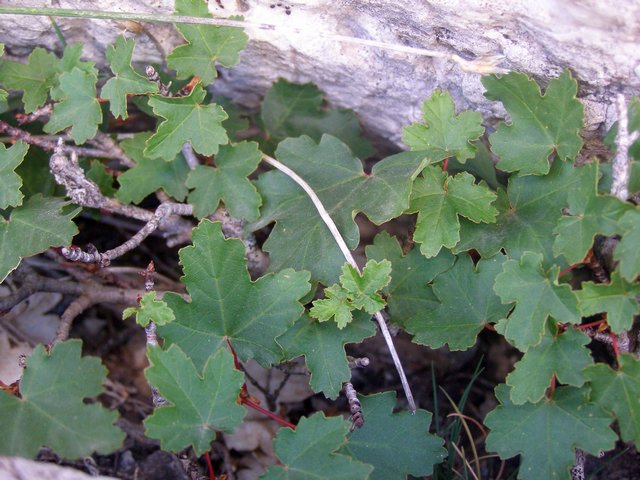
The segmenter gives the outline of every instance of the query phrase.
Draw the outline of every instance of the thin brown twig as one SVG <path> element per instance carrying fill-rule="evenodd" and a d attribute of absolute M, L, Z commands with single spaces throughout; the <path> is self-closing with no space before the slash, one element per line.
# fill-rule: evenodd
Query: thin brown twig
<path fill-rule="evenodd" d="M 60 323 L 57 330 L 56 335 L 52 343 L 54 345 L 67 339 L 68 337 L 73 320 L 84 311 L 96 303 L 94 299 L 87 295 L 81 295 L 73 301 L 71 303 L 63 313 L 60 318 Z"/>

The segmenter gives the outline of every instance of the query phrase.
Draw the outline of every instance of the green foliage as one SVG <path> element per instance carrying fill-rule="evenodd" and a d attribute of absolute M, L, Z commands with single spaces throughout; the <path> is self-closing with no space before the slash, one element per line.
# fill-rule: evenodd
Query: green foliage
<path fill-rule="evenodd" d="M 151 365 L 145 372 L 146 378 L 171 405 L 158 408 L 144 422 L 147 435 L 160 440 L 162 448 L 177 452 L 189 446 L 193 447 L 197 457 L 209 450 L 217 430 L 230 432 L 243 421 L 245 411 L 236 401 L 244 380 L 242 373 L 234 369 L 232 355 L 226 350 L 218 350 L 205 360 L 201 373 L 185 353 L 176 345 L 171 345 L 165 352 L 157 347 L 149 347 L 147 354 Z"/>
<path fill-rule="evenodd" d="M 609 428 L 610 419 L 600 407 L 588 402 L 587 397 L 588 390 L 566 387 L 556 389 L 552 399 L 545 399 L 535 404 L 514 405 L 510 400 L 509 388 L 505 385 L 500 385 L 495 389 L 500 405 L 486 416 L 484 423 L 491 431 L 486 440 L 487 450 L 496 452 L 504 459 L 520 454 L 521 460 L 518 478 L 527 479 L 568 478 L 569 470 L 575 459 L 574 449 L 578 448 L 593 455 L 612 448 L 617 435 Z"/>
<path fill-rule="evenodd" d="M 434 148 L 443 149 L 462 163 L 475 156 L 475 148 L 470 142 L 479 139 L 484 132 L 481 115 L 476 112 L 466 111 L 456 116 L 454 103 L 449 93 L 435 90 L 430 99 L 424 102 L 422 108 L 425 123 L 415 123 L 403 129 L 403 141 L 413 150 L 422 150 Z"/>
<path fill-rule="evenodd" d="M 446 451 L 442 448 L 443 439 L 428 433 L 432 414 L 419 408 L 413 415 L 406 411 L 393 413 L 395 402 L 395 392 L 385 392 L 379 394 L 359 397 L 361 405 L 367 416 L 364 426 L 350 434 L 348 442 L 341 451 L 349 454 L 355 459 L 375 466 L 369 480 L 405 480 L 409 474 L 417 477 L 431 474 L 434 465 L 443 461 Z M 397 447 L 403 444 L 403 448 Z"/>
<path fill-rule="evenodd" d="M 640 244 L 640 212 L 637 208 L 624 214 L 621 218 L 619 223 L 623 234 L 621 241 L 617 246 L 614 252 L 614 259 L 620 263 L 619 269 L 622 277 L 628 281 L 634 281 L 640 274 L 640 249 L 636 247 Z"/>
<path fill-rule="evenodd" d="M 94 452 L 108 454 L 121 447 L 125 434 L 113 425 L 118 414 L 106 410 L 97 403 L 85 404 L 82 400 L 102 393 L 102 384 L 108 371 L 101 364 L 99 359 L 91 357 L 81 357 L 81 342 L 76 339 L 57 344 L 49 353 L 43 345 L 36 347 L 29 358 L 20 383 L 20 399 L 0 389 L 0 421 L 3 427 L 3 434 L 0 438 L 0 455 L 17 455 L 33 459 L 41 447 L 46 446 L 62 457 L 75 459 L 90 455 Z"/>
<path fill-rule="evenodd" d="M 582 141 L 579 135 L 583 119 L 583 105 L 575 98 L 577 91 L 577 83 L 571 76 L 568 70 L 558 78 L 550 81 L 545 93 L 542 96 L 538 85 L 524 74 L 512 72 L 502 76 L 491 75 L 483 78 L 482 82 L 486 90 L 485 96 L 489 99 L 502 102 L 512 120 L 512 124 L 501 123 L 489 138 L 492 151 L 500 157 L 497 168 L 510 172 L 518 172 L 522 175 L 543 175 L 549 173 L 549 158 L 554 152 L 562 159 L 575 159 L 582 146 Z"/>
<path fill-rule="evenodd" d="M 156 292 L 147 292 L 140 298 L 140 307 L 129 307 L 124 310 L 122 316 L 123 320 L 135 314 L 136 323 L 143 327 L 147 327 L 151 320 L 157 325 L 165 325 L 176 319 L 173 312 L 164 301 L 156 299 Z"/>
<path fill-rule="evenodd" d="M 288 429 L 280 429 L 274 442 L 275 453 L 283 465 L 269 467 L 265 475 L 259 478 L 266 480 L 286 479 L 297 480 L 317 479 L 321 472 L 330 473 L 331 478 L 346 480 L 363 480 L 368 479 L 373 467 L 350 458 L 350 457 L 336 452 L 346 443 L 346 436 L 349 424 L 340 417 L 326 418 L 323 413 L 316 413 L 310 417 L 301 419 L 295 431 Z"/>
<path fill-rule="evenodd" d="M 48 98 L 49 91 L 56 83 L 56 64 L 58 60 L 54 55 L 41 48 L 35 48 L 29 56 L 26 64 L 4 60 L 0 60 L 0 76 L 1 82 L 6 88 L 14 90 L 23 90 L 23 94 L 22 99 L 26 113 L 30 113 L 41 107 L 45 103 Z"/>
<path fill-rule="evenodd" d="M 340 285 L 335 284 L 325 290 L 325 299 L 313 301 L 313 307 L 309 310 L 309 315 L 321 322 L 329 321 L 333 316 L 339 329 L 343 328 L 352 321 L 352 310 L 363 310 L 371 315 L 385 308 L 385 302 L 378 292 L 390 283 L 391 262 L 387 260 L 377 261 L 369 260 L 363 269 L 361 273 L 354 267 L 347 263 L 343 264 Z"/>
<path fill-rule="evenodd" d="M 14 171 L 22 162 L 28 150 L 29 146 L 22 142 L 18 142 L 8 149 L 2 144 L 0 144 L 0 210 L 4 209 L 10 206 L 14 207 L 22 204 L 24 196 L 20 191 L 22 184 L 22 178 Z"/>

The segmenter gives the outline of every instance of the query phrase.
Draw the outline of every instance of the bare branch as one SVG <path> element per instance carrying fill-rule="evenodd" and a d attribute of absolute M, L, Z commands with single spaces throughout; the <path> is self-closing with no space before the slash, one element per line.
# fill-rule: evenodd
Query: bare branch
<path fill-rule="evenodd" d="M 73 320 L 84 311 L 96 303 L 95 300 L 88 296 L 83 295 L 75 299 L 67 308 L 60 317 L 60 323 L 57 330 L 56 336 L 51 344 L 56 344 L 67 339 Z"/>
<path fill-rule="evenodd" d="M 350 369 L 359 368 L 363 368 L 367 367 L 370 363 L 370 362 L 369 358 L 365 357 L 360 358 L 356 358 L 349 356 L 347 356 L 348 364 Z"/>
<path fill-rule="evenodd" d="M 364 424 L 364 415 L 362 411 L 361 405 L 357 397 L 357 393 L 354 387 L 350 382 L 346 382 L 343 387 L 344 389 L 345 395 L 348 401 L 351 415 L 352 424 L 349 431 L 353 431 L 357 428 L 361 428 Z"/>
<path fill-rule="evenodd" d="M 618 114 L 618 132 L 616 138 L 616 154 L 613 160 L 612 171 L 612 178 L 611 194 L 623 201 L 627 201 L 629 194 L 628 187 L 630 171 L 630 163 L 628 153 L 629 148 L 638 138 L 640 132 L 636 132 L 630 133 L 628 129 L 628 113 L 626 101 L 622 94 L 618 94 L 616 98 L 616 103 Z"/>
<path fill-rule="evenodd" d="M 193 171 L 199 164 L 198 159 L 194 152 L 192 147 L 190 143 L 185 143 L 182 148 L 182 153 L 184 157 L 189 168 Z"/>

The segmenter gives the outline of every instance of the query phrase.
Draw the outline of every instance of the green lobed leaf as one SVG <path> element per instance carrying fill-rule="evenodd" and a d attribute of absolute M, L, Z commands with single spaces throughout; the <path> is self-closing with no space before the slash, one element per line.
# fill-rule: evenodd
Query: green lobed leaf
<path fill-rule="evenodd" d="M 493 75 L 485 76 L 481 80 L 486 90 L 485 95 L 488 99 L 502 102 L 512 120 L 512 124 L 500 123 L 495 131 L 489 138 L 492 151 L 501 158 L 496 167 L 507 172 L 518 172 L 522 175 L 543 175 L 549 172 L 549 157 L 555 152 L 561 160 L 569 159 L 574 160 L 583 144 L 579 134 L 583 124 L 583 105 L 576 99 L 577 83 L 572 77 L 569 71 L 565 70 L 558 78 L 550 81 L 544 95 L 541 95 L 539 86 L 524 74 L 516 72 L 511 72 L 500 77 Z"/>
<path fill-rule="evenodd" d="M 482 184 L 475 185 L 473 176 L 465 172 L 460 173 L 451 178 L 438 166 L 429 166 L 423 172 L 423 176 L 415 180 L 411 196 L 411 202 L 407 212 L 412 213 L 418 212 L 418 217 L 413 240 L 420 243 L 420 251 L 428 258 L 436 256 L 442 247 L 452 248 L 457 244 L 460 238 L 459 232 L 460 228 L 459 216 L 463 216 L 474 222 L 494 223 L 498 212 L 491 204 L 496 200 L 497 195 Z"/>
<path fill-rule="evenodd" d="M 144 294 L 140 300 L 140 307 L 129 307 L 124 310 L 122 314 L 122 319 L 124 320 L 135 314 L 136 323 L 143 327 L 147 327 L 152 320 L 157 325 L 165 325 L 176 319 L 174 313 L 167 305 L 166 302 L 156 299 L 156 293 L 152 291 Z"/>
<path fill-rule="evenodd" d="M 22 204 L 24 196 L 20 190 L 22 183 L 22 179 L 14 170 L 22 163 L 30 146 L 18 140 L 14 145 L 7 149 L 4 144 L 0 144 L 0 210 L 4 209 L 10 206 L 14 207 Z"/>
<path fill-rule="evenodd" d="M 333 322 L 320 323 L 304 314 L 285 334 L 277 338 L 277 342 L 281 345 L 284 351 L 284 359 L 289 360 L 304 354 L 308 369 L 311 373 L 310 385 L 314 392 L 321 392 L 328 398 L 335 399 L 341 392 L 343 383 L 349 381 L 351 373 L 346 356 L 344 346 L 348 343 L 358 343 L 367 338 L 375 335 L 376 329 L 375 325 L 371 320 L 371 316 L 361 312 L 355 312 L 355 319 L 341 329 Z"/>
<path fill-rule="evenodd" d="M 103 162 L 96 160 L 91 160 L 89 169 L 86 172 L 86 177 L 98 186 L 102 194 L 108 197 L 113 197 L 117 191 L 113 186 L 113 175 L 108 172 Z"/>
<path fill-rule="evenodd" d="M 270 138 L 270 143 L 274 145 L 286 138 L 306 135 L 319 142 L 323 134 L 329 134 L 341 140 L 350 147 L 356 157 L 363 159 L 372 155 L 375 151 L 371 144 L 363 138 L 360 125 L 356 116 L 353 111 L 345 109 L 323 109 L 323 93 L 314 83 L 298 84 L 291 83 L 280 77 L 265 94 L 261 109 L 261 117 L 264 128 Z"/>
<path fill-rule="evenodd" d="M 393 275 L 387 288 L 383 290 L 387 299 L 388 308 L 391 322 L 400 326 L 406 330 L 408 324 L 412 323 L 437 307 L 439 303 L 429 284 L 440 274 L 450 269 L 456 258 L 444 249 L 435 257 L 428 259 L 421 254 L 418 248 L 414 248 L 404 256 L 397 240 L 384 231 L 376 236 L 372 245 L 366 247 L 367 258 L 379 260 L 387 259 L 391 262 Z"/>
<path fill-rule="evenodd" d="M 24 64 L 7 60 L 0 60 L 0 81 L 6 88 L 14 90 L 20 90 L 24 91 L 22 99 L 26 113 L 32 113 L 43 105 L 48 99 L 49 90 L 56 84 L 56 65 L 58 60 L 53 54 L 48 52 L 42 48 L 38 47 L 33 50 Z"/>
<path fill-rule="evenodd" d="M 640 210 L 634 209 L 622 215 L 619 224 L 623 233 L 622 238 L 616 247 L 614 253 L 614 259 L 620 263 L 618 268 L 622 277 L 626 280 L 631 282 L 635 280 L 640 273 L 640 248 L 637 247 L 640 245 Z"/>
<path fill-rule="evenodd" d="M 640 361 L 631 354 L 622 354 L 617 359 L 620 367 L 615 371 L 607 365 L 600 363 L 591 366 L 584 370 L 584 374 L 590 382 L 591 390 L 591 400 L 617 419 L 622 440 L 626 442 L 633 441 L 637 448 L 640 444 Z"/>
<path fill-rule="evenodd" d="M 443 149 L 462 163 L 475 156 L 476 148 L 470 143 L 480 138 L 484 131 L 482 124 L 482 116 L 477 112 L 466 111 L 456 116 L 454 103 L 449 93 L 435 90 L 429 99 L 424 101 L 422 108 L 424 123 L 415 123 L 403 128 L 403 141 L 413 150 L 423 150 L 431 148 L 438 148 Z"/>
<path fill-rule="evenodd" d="M 624 213 L 633 209 L 633 206 L 612 196 L 604 195 L 598 195 L 597 190 L 598 176 L 597 161 L 592 168 L 591 189 L 573 189 L 568 192 L 569 213 L 560 219 L 554 233 L 558 233 L 553 245 L 553 252 L 555 256 L 563 255 L 570 264 L 581 262 L 587 254 L 592 245 L 596 235 L 612 235 L 623 232 L 618 222 Z"/>
<path fill-rule="evenodd" d="M 309 310 L 309 315 L 320 322 L 325 322 L 335 318 L 335 323 L 339 329 L 343 329 L 353 320 L 352 311 L 356 309 L 349 296 L 349 292 L 340 286 L 336 284 L 324 289 L 325 298 L 313 301 L 313 307 Z"/>
<path fill-rule="evenodd" d="M 523 404 L 527 402 L 536 403 L 543 399 L 546 390 L 549 386 L 554 375 L 560 383 L 577 387 L 581 387 L 585 382 L 585 377 L 582 372 L 584 368 L 593 363 L 590 352 L 585 346 L 590 340 L 585 334 L 576 329 L 569 328 L 563 332 L 551 332 L 547 330 L 540 343 L 529 349 L 519 362 L 515 363 L 515 369 L 506 377 L 506 384 L 512 387 L 510 391 L 510 400 L 515 404 Z"/>
<path fill-rule="evenodd" d="M 340 280 L 341 285 L 350 293 L 355 308 L 362 309 L 368 313 L 373 314 L 381 310 L 385 306 L 385 302 L 378 292 L 388 285 L 391 279 L 391 262 L 385 259 L 380 261 L 372 260 L 367 261 L 361 273 L 348 263 L 343 266 L 342 273 Z"/>
<path fill-rule="evenodd" d="M 189 194 L 188 202 L 194 206 L 194 216 L 201 218 L 214 213 L 222 200 L 226 208 L 233 217 L 248 221 L 256 220 L 259 216 L 259 208 L 262 201 L 254 186 L 247 178 L 257 167 L 261 160 L 262 154 L 258 148 L 258 144 L 254 142 L 243 142 L 226 146 L 222 146 L 215 158 L 215 167 L 200 165 L 189 174 L 186 184 L 188 188 L 193 189 Z"/>
<path fill-rule="evenodd" d="M 446 455 L 442 439 L 429 433 L 432 414 L 419 408 L 413 415 L 407 411 L 393 413 L 396 402 L 396 392 L 384 392 L 368 396 L 358 396 L 365 415 L 364 427 L 354 430 L 349 436 L 348 442 L 340 451 L 362 462 L 373 465 L 374 469 L 369 480 L 405 480 L 409 475 L 419 477 L 432 474 L 434 465 L 441 462 Z"/>
<path fill-rule="evenodd" d="M 553 232 L 562 213 L 562 208 L 567 206 L 567 196 L 570 191 L 591 188 L 594 165 L 587 165 L 577 168 L 566 162 L 554 162 L 548 175 L 544 176 L 511 176 L 507 190 L 498 189 L 498 198 L 495 205 L 499 212 L 494 224 L 477 224 L 461 218 L 460 241 L 453 249 L 454 253 L 475 249 L 484 257 L 491 257 L 503 249 L 511 259 L 519 259 L 525 251 L 531 251 L 543 254 L 543 265 L 548 269 L 553 263 Z M 566 266 L 565 261 L 559 261 L 560 266 Z"/>
<path fill-rule="evenodd" d="M 165 340 L 165 345 L 176 343 L 194 362 L 197 368 L 201 368 L 211 353 L 230 341 L 241 361 L 246 361 L 251 358 L 266 367 L 281 359 L 282 351 L 275 338 L 285 332 L 303 314 L 303 308 L 298 300 L 307 294 L 310 287 L 308 281 L 310 275 L 306 272 L 296 272 L 290 269 L 267 275 L 252 282 L 247 271 L 243 244 L 241 240 L 224 238 L 220 224 L 204 220 L 193 231 L 193 245 L 180 250 L 180 261 L 185 274 L 182 279 L 191 297 L 189 302 L 176 293 L 165 294 L 164 299 L 175 314 L 176 320 L 168 325 L 158 328 L 158 332 Z"/>
<path fill-rule="evenodd" d="M 170 68 L 175 69 L 179 78 L 186 78 L 197 75 L 205 85 L 212 83 L 217 76 L 215 65 L 216 62 L 226 67 L 235 66 L 239 61 L 239 53 L 247 45 L 248 37 L 241 28 L 207 25 L 186 24 L 176 23 L 175 27 L 188 43 L 177 47 L 167 57 L 167 64 Z M 175 11 L 176 15 L 207 18 L 212 17 L 204 0 L 175 0 Z M 241 19 L 241 17 L 230 17 L 230 19 Z"/>
<path fill-rule="evenodd" d="M 95 452 L 109 454 L 121 447 L 125 434 L 113 425 L 118 413 L 106 410 L 98 403 L 87 404 L 83 402 L 84 398 L 94 397 L 103 392 L 102 384 L 106 379 L 107 370 L 96 357 L 81 357 L 81 340 L 74 339 L 59 343 L 48 352 L 43 345 L 36 346 L 28 360 L 20 382 L 21 399 L 0 389 L 0 421 L 4 432 L 0 439 L 0 454 L 34 458 L 41 447 L 49 447 L 57 454 L 70 460 L 90 455 Z"/>
<path fill-rule="evenodd" d="M 464 163 L 457 161 L 455 157 L 449 158 L 447 172 L 451 175 L 463 171 L 470 173 L 478 180 L 484 180 L 492 190 L 496 190 L 502 185 L 498 178 L 496 169 L 489 149 L 480 141 L 475 141 L 472 146 L 476 149 L 475 156 Z"/>
<path fill-rule="evenodd" d="M 8 222 L 0 217 L 0 282 L 4 281 L 7 275 L 18 266 L 22 258 L 28 257 L 42 252 L 52 247 L 69 245 L 73 237 L 78 233 L 78 229 L 71 219 L 79 213 L 80 209 L 61 212 L 62 208 L 70 204 L 60 199 L 46 198 L 38 193 L 27 200 L 23 205 L 12 210 Z"/>
<path fill-rule="evenodd" d="M 139 203 L 148 195 L 161 189 L 176 200 L 181 201 L 186 198 L 188 190 L 185 184 L 190 170 L 181 152 L 170 162 L 151 159 L 144 154 L 145 143 L 151 135 L 150 131 L 135 134 L 132 138 L 125 139 L 120 144 L 127 156 L 135 162 L 134 166 L 118 176 L 119 189 L 116 194 L 117 199 L 124 203 Z"/>
<path fill-rule="evenodd" d="M 610 419 L 597 405 L 587 402 L 588 389 L 579 389 L 572 387 L 561 387 L 556 389 L 551 400 L 545 399 L 536 404 L 514 405 L 509 398 L 509 387 L 503 384 L 496 387 L 496 396 L 501 404 L 486 416 L 484 423 L 491 430 L 486 440 L 487 451 L 497 452 L 503 460 L 520 454 L 521 458 L 518 478 L 531 480 L 558 478 L 569 478 L 569 470 L 575 461 L 575 449 L 580 449 L 593 455 L 614 448 L 616 435 L 609 427 Z"/>
<path fill-rule="evenodd" d="M 281 141 L 276 152 L 276 157 L 305 180 L 317 194 L 345 240 L 349 248 L 354 249 L 359 242 L 359 231 L 353 219 L 357 212 L 363 212 L 373 223 L 380 224 L 398 216 L 407 208 L 412 180 L 427 164 L 442 160 L 445 154 L 441 151 L 406 152 L 386 158 L 375 165 L 370 175 L 365 175 L 360 162 L 343 142 L 325 134 L 318 145 L 307 136 Z M 311 279 L 329 286 L 337 282 L 344 259 L 334 239 L 305 192 L 292 180 L 280 172 L 271 171 L 261 174 L 256 184 L 264 202 L 259 220 L 247 226 L 249 230 L 256 231 L 275 221 L 275 226 L 262 248 L 270 254 L 270 270 L 275 271 L 287 267 L 311 271 Z"/>
<path fill-rule="evenodd" d="M 269 467 L 261 479 L 268 480 L 286 479 L 295 480 L 308 480 L 322 478 L 328 475 L 333 479 L 340 480 L 363 480 L 368 479 L 373 467 L 355 460 L 348 456 L 336 452 L 346 443 L 346 436 L 349 424 L 340 417 L 327 418 L 321 411 L 307 418 L 301 418 L 295 431 L 285 428 L 279 430 L 274 441 L 274 450 L 282 465 Z"/>
<path fill-rule="evenodd" d="M 627 282 L 620 276 L 619 272 L 614 271 L 611 276 L 611 281 L 607 284 L 596 284 L 592 282 L 583 282 L 580 290 L 575 291 L 578 299 L 580 308 L 585 316 L 607 312 L 607 322 L 614 332 L 619 333 L 632 327 L 634 316 L 640 312 L 640 306 L 636 299 L 640 294 L 640 285 Z"/>
<path fill-rule="evenodd" d="M 134 70 L 131 65 L 131 60 L 135 43 L 133 39 L 127 39 L 121 35 L 117 39 L 114 45 L 108 45 L 106 49 L 106 57 L 110 64 L 110 68 L 114 75 L 106 82 L 101 91 L 101 97 L 109 100 L 110 104 L 110 110 L 114 117 L 119 117 L 124 120 L 128 117 L 127 106 L 127 96 L 154 93 L 158 93 L 158 88 L 157 84 L 138 74 Z"/>
<path fill-rule="evenodd" d="M 515 260 L 507 260 L 503 266 L 503 272 L 497 275 L 493 290 L 501 299 L 503 303 L 515 302 L 516 306 L 508 318 L 498 322 L 495 329 L 521 351 L 525 352 L 532 346 L 539 344 L 542 338 L 545 323 L 548 317 L 552 317 L 563 323 L 580 324 L 581 317 L 576 296 L 569 285 L 561 285 L 556 281 L 560 269 L 556 266 L 546 271 L 542 265 L 542 255 L 537 253 L 525 252 L 519 261 Z"/>
<path fill-rule="evenodd" d="M 228 143 L 228 138 L 221 123 L 228 117 L 223 109 L 215 104 L 202 105 L 206 92 L 199 83 L 193 89 L 189 95 L 184 97 L 168 97 L 154 96 L 149 99 L 148 104 L 152 107 L 155 114 L 165 119 L 159 126 L 157 132 L 147 140 L 147 146 L 143 154 L 150 158 L 162 158 L 166 161 L 172 161 L 181 150 L 185 143 L 190 143 L 195 151 L 204 155 L 212 155 L 218 152 L 219 145 Z"/>
<path fill-rule="evenodd" d="M 95 62 L 91 61 L 83 61 L 81 58 L 83 51 L 83 44 L 78 42 L 65 46 L 62 58 L 56 63 L 55 67 L 58 73 L 58 81 L 60 76 L 60 75 L 66 72 L 72 72 L 75 67 L 82 71 L 91 76 L 98 78 L 99 73 L 95 66 Z M 66 98 L 66 94 L 62 89 L 59 80 L 51 89 L 51 98 L 57 102 Z"/>
<path fill-rule="evenodd" d="M 492 289 L 496 276 L 501 272 L 506 256 L 499 254 L 491 258 L 480 260 L 474 268 L 472 259 L 466 255 L 460 255 L 452 268 L 437 276 L 433 283 L 433 291 L 440 302 L 437 307 L 430 311 L 424 311 L 407 322 L 406 330 L 414 336 L 413 342 L 437 348 L 447 343 L 450 350 L 465 350 L 473 346 L 479 333 L 487 323 L 493 323 L 505 318 L 511 307 L 502 303 Z"/>
<path fill-rule="evenodd" d="M 70 134 L 77 146 L 96 136 L 98 126 L 102 121 L 102 114 L 99 102 L 96 97 L 96 87 L 97 77 L 75 67 L 71 72 L 62 73 L 60 77 L 60 89 L 64 96 L 61 101 L 55 104 L 49 121 L 44 128 L 45 132 L 54 134 L 71 126 Z"/>
<path fill-rule="evenodd" d="M 145 372 L 146 378 L 171 405 L 158 408 L 144 422 L 146 435 L 160 440 L 162 449 L 177 452 L 192 445 L 197 457 L 211 449 L 211 442 L 216 438 L 216 430 L 230 432 L 242 422 L 246 411 L 236 402 L 245 378 L 243 374 L 235 369 L 232 354 L 227 350 L 218 350 L 211 354 L 204 363 L 201 373 L 185 353 L 176 345 L 172 345 L 165 351 L 157 347 L 148 347 L 147 354 L 151 365 Z"/>

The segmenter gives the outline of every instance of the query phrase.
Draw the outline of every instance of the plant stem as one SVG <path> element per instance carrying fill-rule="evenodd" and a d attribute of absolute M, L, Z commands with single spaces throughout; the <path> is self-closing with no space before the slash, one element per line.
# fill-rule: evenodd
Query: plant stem
<path fill-rule="evenodd" d="M 293 180 L 307 193 L 323 221 L 326 225 L 337 243 L 347 262 L 355 268 L 359 273 L 361 271 L 338 229 L 315 192 L 300 176 L 288 167 L 275 159 L 267 155 L 263 155 L 263 161 L 268 164 L 278 169 Z M 403 368 L 394 345 L 389 331 L 381 312 L 377 312 L 374 316 L 382 333 L 399 375 L 411 412 L 415 414 L 416 408 L 416 404 Z"/>

